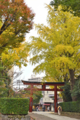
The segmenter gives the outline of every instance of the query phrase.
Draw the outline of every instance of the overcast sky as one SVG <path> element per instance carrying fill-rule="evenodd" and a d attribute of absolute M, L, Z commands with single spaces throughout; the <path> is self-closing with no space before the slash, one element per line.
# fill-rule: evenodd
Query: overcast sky
<path fill-rule="evenodd" d="M 49 4 L 51 0 L 24 0 L 25 2 L 28 6 L 29 7 L 32 9 L 35 14 L 34 23 L 39 24 L 37 23 L 41 24 L 45 24 L 46 25 L 47 24 L 46 20 L 47 16 L 47 8 L 45 8 L 45 4 Z M 21 79 L 27 80 L 29 77 L 30 79 L 32 74 L 33 76 L 33 72 L 32 72 L 34 67 L 35 66 L 33 66 L 29 64 L 28 65 L 27 67 L 22 67 L 23 74 L 22 74 L 18 79 L 22 80 Z M 37 34 L 37 33 L 34 28 L 29 32 L 31 33 L 26 34 L 26 42 L 28 40 L 29 42 L 29 37 L 32 36 L 36 36 Z M 37 77 L 41 77 L 45 74 L 42 73 L 42 74 L 39 75 L 38 73 L 36 76 Z M 18 71 L 18 68 L 15 69 Z"/>

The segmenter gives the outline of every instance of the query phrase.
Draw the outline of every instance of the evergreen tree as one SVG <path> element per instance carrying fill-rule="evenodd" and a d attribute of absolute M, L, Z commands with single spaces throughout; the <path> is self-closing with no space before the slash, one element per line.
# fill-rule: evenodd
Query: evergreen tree
<path fill-rule="evenodd" d="M 0 97 L 8 97 L 9 95 L 9 85 L 11 81 L 7 74 L 5 73 L 4 68 L 0 59 Z"/>
<path fill-rule="evenodd" d="M 50 2 L 50 6 L 51 5 L 55 7 L 55 11 L 57 9 L 59 5 L 62 5 L 63 7 L 63 11 L 69 11 L 70 9 L 74 11 L 73 12 L 71 11 L 75 16 L 79 16 L 80 18 L 80 0 L 53 0 Z"/>

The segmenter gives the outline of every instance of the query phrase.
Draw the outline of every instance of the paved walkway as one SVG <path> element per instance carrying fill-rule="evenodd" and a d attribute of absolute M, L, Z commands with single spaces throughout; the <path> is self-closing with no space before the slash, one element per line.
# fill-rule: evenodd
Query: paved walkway
<path fill-rule="evenodd" d="M 39 114 L 33 113 L 29 113 L 30 117 L 35 119 L 30 119 L 33 120 L 56 120 L 49 117 Z"/>
<path fill-rule="evenodd" d="M 36 119 L 34 120 L 80 120 L 80 119 L 72 118 L 64 116 L 61 116 L 60 114 L 60 116 L 56 114 L 55 114 L 52 112 L 33 112 L 28 114 L 34 118 Z"/>

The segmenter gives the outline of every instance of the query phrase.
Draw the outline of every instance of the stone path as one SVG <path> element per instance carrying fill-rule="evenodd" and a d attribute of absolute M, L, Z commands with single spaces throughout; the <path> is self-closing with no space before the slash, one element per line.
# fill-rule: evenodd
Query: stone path
<path fill-rule="evenodd" d="M 29 114 L 32 118 L 36 118 L 34 119 L 37 120 L 55 120 L 57 119 L 53 119 L 49 117 L 42 115 L 34 113 L 29 113 Z M 31 119 L 33 120 L 35 120 L 33 119 Z"/>
<path fill-rule="evenodd" d="M 36 119 L 34 120 L 80 120 L 80 119 L 72 118 L 65 116 L 61 116 L 60 114 L 60 116 L 56 114 L 49 112 L 33 112 L 28 114 L 34 118 Z"/>

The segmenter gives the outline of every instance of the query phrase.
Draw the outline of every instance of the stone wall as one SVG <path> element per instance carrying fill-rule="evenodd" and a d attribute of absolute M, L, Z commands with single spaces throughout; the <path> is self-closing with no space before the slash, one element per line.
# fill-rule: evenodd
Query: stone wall
<path fill-rule="evenodd" d="M 28 115 L 1 115 L 2 120 L 31 120 L 30 116 Z"/>

